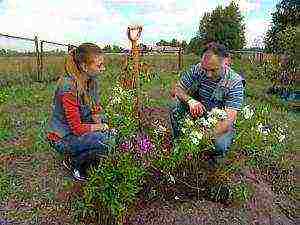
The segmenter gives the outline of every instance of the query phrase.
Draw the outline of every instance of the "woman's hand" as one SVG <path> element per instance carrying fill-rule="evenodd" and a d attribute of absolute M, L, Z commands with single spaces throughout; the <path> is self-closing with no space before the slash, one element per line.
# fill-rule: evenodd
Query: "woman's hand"
<path fill-rule="evenodd" d="M 92 129 L 91 127 L 92 132 L 97 131 L 104 131 L 109 129 L 108 125 L 103 123 L 99 123 L 95 124 L 92 124 Z"/>
<path fill-rule="evenodd" d="M 92 114 L 92 118 L 94 122 L 100 124 L 98 123 L 102 123 L 101 120 L 101 118 L 99 114 Z"/>

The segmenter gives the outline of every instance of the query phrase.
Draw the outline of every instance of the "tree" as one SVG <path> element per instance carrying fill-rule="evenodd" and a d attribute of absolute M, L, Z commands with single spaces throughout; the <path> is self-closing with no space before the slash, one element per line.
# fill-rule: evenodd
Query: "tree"
<path fill-rule="evenodd" d="M 104 52 L 108 53 L 112 52 L 111 46 L 109 45 L 105 45 L 105 47 L 103 49 Z"/>
<path fill-rule="evenodd" d="M 199 55 L 202 53 L 203 49 L 202 39 L 201 38 L 199 34 L 196 35 L 196 36 L 191 39 L 187 47 L 187 53 L 193 53 Z"/>
<path fill-rule="evenodd" d="M 119 53 L 123 50 L 122 49 L 120 46 L 114 45 L 113 45 L 112 49 L 112 53 Z"/>
<path fill-rule="evenodd" d="M 171 42 L 170 41 L 170 45 L 173 47 L 175 47 L 179 46 L 180 42 L 178 41 L 174 38 L 173 38 Z"/>
<path fill-rule="evenodd" d="M 170 43 L 166 41 L 161 39 L 160 41 L 155 44 L 158 46 L 166 46 L 170 45 Z"/>
<path fill-rule="evenodd" d="M 296 43 L 296 27 L 300 25 L 300 9 L 299 2 L 297 5 L 297 0 L 283 0 L 276 5 L 276 11 L 272 15 L 272 24 L 271 28 L 267 31 L 264 42 L 265 42 L 265 48 L 266 52 L 273 53 L 281 54 L 282 53 L 286 53 L 290 55 L 294 55 L 296 48 L 295 49 Z"/>
<path fill-rule="evenodd" d="M 243 21 L 243 17 L 240 12 L 238 5 L 232 1 L 227 7 L 223 8 L 220 6 L 216 7 L 212 12 L 206 12 L 201 19 L 199 25 L 199 30 L 197 36 L 192 39 L 190 43 L 193 46 L 189 47 L 194 50 L 197 44 L 199 48 L 209 42 L 214 41 L 223 44 L 230 49 L 241 49 L 245 44 L 245 26 Z"/>
<path fill-rule="evenodd" d="M 7 53 L 5 49 L 0 49 L 0 56 L 6 56 Z"/>
<path fill-rule="evenodd" d="M 183 49 L 183 50 L 187 49 L 188 45 L 186 41 L 184 39 L 181 44 L 181 46 Z"/>

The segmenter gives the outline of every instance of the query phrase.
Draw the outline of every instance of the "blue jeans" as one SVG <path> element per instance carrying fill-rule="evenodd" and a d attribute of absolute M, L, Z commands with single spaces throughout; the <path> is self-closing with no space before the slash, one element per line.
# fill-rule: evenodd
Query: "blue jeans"
<path fill-rule="evenodd" d="M 178 123 L 178 121 L 182 119 L 189 114 L 189 110 L 187 106 L 179 101 L 175 101 L 174 105 L 171 106 L 170 113 L 170 118 L 172 129 L 172 135 L 174 139 L 179 137 L 180 133 L 180 127 Z M 231 130 L 216 139 L 215 143 L 216 155 L 220 155 L 224 156 L 228 151 L 232 143 L 235 132 L 236 131 L 232 128 Z"/>
<path fill-rule="evenodd" d="M 69 153 L 73 160 L 73 166 L 78 169 L 81 169 L 86 162 L 96 158 L 99 156 L 107 155 L 111 148 L 114 144 L 115 139 L 114 135 L 111 131 L 107 131 L 103 132 L 98 131 L 96 132 L 90 132 L 80 136 L 70 135 L 65 137 L 61 140 L 57 142 L 50 141 L 50 145 L 57 151 L 62 154 Z"/>
<path fill-rule="evenodd" d="M 219 155 L 225 156 L 225 155 L 228 151 L 232 143 L 234 135 L 235 135 L 235 131 L 232 129 L 233 130 L 229 131 L 221 136 L 217 138 L 215 142 L 216 154 Z"/>

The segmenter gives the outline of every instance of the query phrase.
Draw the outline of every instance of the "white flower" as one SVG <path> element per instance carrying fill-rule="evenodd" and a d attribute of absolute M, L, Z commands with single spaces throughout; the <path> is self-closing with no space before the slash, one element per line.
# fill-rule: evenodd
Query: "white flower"
<path fill-rule="evenodd" d="M 227 119 L 228 116 L 226 111 L 223 110 L 218 108 L 213 108 L 211 111 L 211 115 L 212 115 L 218 118 L 219 119 Z"/>
<path fill-rule="evenodd" d="M 185 120 L 185 124 L 190 127 L 194 125 L 194 123 L 191 119 L 187 118 Z"/>
<path fill-rule="evenodd" d="M 218 117 L 219 119 L 224 120 L 228 118 L 228 115 L 226 111 L 223 110 L 219 112 Z"/>
<path fill-rule="evenodd" d="M 199 120 L 200 124 L 206 127 L 209 127 L 210 125 L 210 123 L 203 117 L 202 116 Z"/>
<path fill-rule="evenodd" d="M 113 98 L 112 101 L 113 104 L 120 104 L 122 102 L 120 97 L 118 96 L 117 96 Z"/>
<path fill-rule="evenodd" d="M 191 141 L 192 143 L 196 145 L 200 144 L 199 143 L 199 140 L 197 138 L 193 137 L 192 136 Z"/>
<path fill-rule="evenodd" d="M 260 123 L 258 123 L 257 127 L 258 125 L 258 131 L 261 132 L 262 132 L 263 128 L 263 125 Z"/>
<path fill-rule="evenodd" d="M 203 137 L 203 134 L 200 132 L 196 131 L 192 131 L 190 135 L 192 143 L 196 145 L 198 145 L 200 141 Z"/>
<path fill-rule="evenodd" d="M 218 120 L 214 117 L 209 117 L 207 120 L 210 125 L 209 126 L 209 127 L 214 126 L 217 124 Z"/>
<path fill-rule="evenodd" d="M 176 183 L 175 180 L 174 176 L 170 174 L 169 175 L 170 180 L 174 185 Z"/>
<path fill-rule="evenodd" d="M 268 135 L 271 131 L 269 127 L 268 126 L 264 126 L 260 123 L 258 123 L 258 131 L 261 133 L 265 135 Z"/>
<path fill-rule="evenodd" d="M 279 142 L 282 143 L 285 139 L 287 137 L 283 134 L 279 136 Z"/>
<path fill-rule="evenodd" d="M 158 128 L 158 130 L 162 132 L 166 132 L 167 129 L 165 129 L 167 128 L 161 125 L 159 125 Z"/>
<path fill-rule="evenodd" d="M 254 112 L 250 105 L 246 105 L 248 106 L 245 106 L 242 110 L 243 115 L 246 120 L 249 119 L 251 119 L 254 114 Z"/>

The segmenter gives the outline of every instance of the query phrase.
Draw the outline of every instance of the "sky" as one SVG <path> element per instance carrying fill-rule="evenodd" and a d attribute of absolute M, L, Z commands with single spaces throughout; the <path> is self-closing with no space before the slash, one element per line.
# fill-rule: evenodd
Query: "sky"
<path fill-rule="evenodd" d="M 146 44 L 154 44 L 161 39 L 170 40 L 173 38 L 189 41 L 197 32 L 200 19 L 204 12 L 211 11 L 218 5 L 227 6 L 231 0 L 164 0 L 160 1 L 156 0 L 86 0 L 82 1 L 68 0 L 50 0 L 46 1 L 36 0 L 0 0 L 0 33 L 27 37 L 32 38 L 37 35 L 40 40 L 47 40 L 76 45 L 85 42 L 91 42 L 96 43 L 102 47 L 107 44 L 115 44 L 125 47 L 129 47 L 129 42 L 126 33 L 127 26 L 133 24 L 143 25 L 143 31 L 140 41 Z M 263 35 L 266 31 L 271 22 L 271 14 L 279 0 L 239 0 L 240 10 L 245 18 L 247 46 L 253 46 L 257 39 Z M 33 49 L 33 43 L 24 41 L 0 37 L 0 48 L 22 49 Z M 50 48 L 50 44 L 46 47 Z"/>

